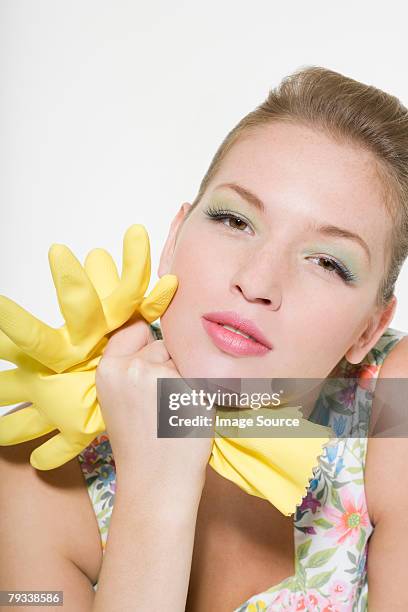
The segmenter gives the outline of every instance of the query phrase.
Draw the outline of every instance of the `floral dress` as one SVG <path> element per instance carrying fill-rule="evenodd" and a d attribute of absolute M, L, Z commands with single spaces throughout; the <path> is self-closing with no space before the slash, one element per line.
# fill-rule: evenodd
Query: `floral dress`
<path fill-rule="evenodd" d="M 332 427 L 335 437 L 325 446 L 311 477 L 307 491 L 294 516 L 295 574 L 264 591 L 252 596 L 232 612 L 278 612 L 282 611 L 347 612 L 361 612 L 367 610 L 368 589 L 366 565 L 369 538 L 374 528 L 369 519 L 364 488 L 364 472 L 372 397 L 379 371 L 387 354 L 406 333 L 389 327 L 363 360 L 357 365 L 349 364 L 345 359 L 341 360 L 324 386 L 308 420 Z M 114 502 L 116 483 L 115 464 L 108 436 L 103 432 L 78 457 L 84 475 L 91 501 L 95 511 L 104 552 Z M 159 325 L 153 323 L 151 327 L 156 339 L 162 338 Z"/>

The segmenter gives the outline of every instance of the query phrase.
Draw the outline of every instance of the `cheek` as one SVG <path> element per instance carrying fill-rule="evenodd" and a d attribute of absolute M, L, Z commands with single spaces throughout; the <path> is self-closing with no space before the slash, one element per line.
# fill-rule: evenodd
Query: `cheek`
<path fill-rule="evenodd" d="M 169 306 L 160 319 L 161 327 L 168 347 L 176 350 L 175 339 L 185 336 L 187 323 L 197 317 L 204 307 L 205 303 L 214 298 L 214 282 L 217 278 L 213 271 L 218 269 L 213 260 L 213 253 L 208 247 L 208 243 L 194 234 L 189 236 L 185 235 L 178 245 L 173 256 L 171 268 L 169 272 L 176 275 L 178 279 L 178 288 Z"/>
<path fill-rule="evenodd" d="M 183 294 L 202 295 L 202 291 L 210 291 L 214 284 L 220 273 L 220 254 L 218 249 L 207 239 L 205 234 L 197 232 L 195 235 L 185 239 L 179 244 L 174 254 L 172 263 L 171 272 L 177 276 L 179 280 Z"/>

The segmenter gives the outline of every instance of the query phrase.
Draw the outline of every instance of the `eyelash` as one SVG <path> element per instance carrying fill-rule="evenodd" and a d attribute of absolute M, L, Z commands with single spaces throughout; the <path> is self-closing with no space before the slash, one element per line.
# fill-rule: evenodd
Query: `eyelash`
<path fill-rule="evenodd" d="M 328 262 L 335 267 L 335 270 L 330 270 L 322 268 L 330 274 L 336 274 L 346 283 L 351 283 L 356 280 L 356 276 L 349 270 L 341 265 L 340 263 L 333 259 L 326 256 L 317 256 L 311 259 L 320 259 Z M 216 208 L 211 206 L 205 211 L 205 215 L 210 218 L 211 221 L 219 222 L 223 220 L 232 218 L 241 222 L 242 222 L 249 227 L 249 224 L 244 219 L 227 209 Z M 230 228 L 234 231 L 240 231 L 238 228 Z"/>

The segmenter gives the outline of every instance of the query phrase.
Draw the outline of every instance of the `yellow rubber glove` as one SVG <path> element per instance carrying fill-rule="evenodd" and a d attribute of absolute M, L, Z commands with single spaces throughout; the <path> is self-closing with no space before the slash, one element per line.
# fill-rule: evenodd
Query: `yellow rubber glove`
<path fill-rule="evenodd" d="M 107 334 L 120 327 L 136 315 L 140 315 L 149 323 L 158 318 L 166 309 L 177 287 L 177 278 L 170 274 L 164 275 L 157 283 L 149 295 L 144 297 L 150 279 L 151 267 L 149 238 L 146 230 L 141 224 L 135 224 L 128 229 L 124 236 L 122 273 L 120 278 L 110 254 L 102 249 L 95 249 L 90 252 L 83 267 L 67 246 L 55 244 L 49 249 L 49 262 L 61 312 L 65 321 L 62 327 L 55 329 L 40 321 L 6 296 L 0 296 L 0 329 L 26 354 L 56 372 L 62 372 L 99 352 L 98 344 Z"/>
<path fill-rule="evenodd" d="M 21 357 L 15 356 L 14 361 L 19 368 L 0 373 L 1 387 L 1 404 L 5 405 L 27 400 L 33 404 L 0 418 L 0 445 L 12 445 L 34 439 L 57 429 L 60 432 L 31 452 L 30 464 L 37 469 L 47 470 L 59 467 L 77 455 L 92 442 L 95 437 L 106 429 L 99 405 L 96 400 L 95 381 L 95 371 L 101 354 L 64 373 L 56 373 L 26 356 Z M 3 335 L 0 340 L 0 349 L 2 356 L 5 342 Z"/>
<path fill-rule="evenodd" d="M 283 437 L 282 433 L 278 435 L 265 438 L 225 437 L 215 428 L 215 436 L 209 463 L 216 472 L 234 483 L 247 493 L 267 500 L 286 516 L 293 514 L 307 492 L 307 488 L 314 475 L 313 470 L 318 464 L 318 458 L 324 451 L 323 446 L 331 442 L 333 431 L 328 427 L 305 420 L 298 408 L 282 407 L 274 410 L 273 416 L 299 419 L 300 424 L 296 437 Z M 256 415 L 272 416 L 266 408 L 256 411 Z M 244 410 L 239 413 L 241 417 L 246 416 L 253 416 L 253 412 Z M 219 408 L 218 413 L 222 418 L 229 415 Z"/>
<path fill-rule="evenodd" d="M 10 445 L 34 439 L 57 429 L 61 432 L 44 443 L 31 454 L 30 463 L 37 469 L 46 470 L 58 467 L 76 456 L 100 433 L 106 430 L 96 396 L 95 371 L 108 340 L 108 334 L 135 317 L 141 316 L 150 323 L 160 316 L 167 308 L 177 288 L 177 277 L 169 274 L 160 279 L 148 297 L 144 297 L 150 276 L 150 250 L 148 234 L 142 225 L 133 225 L 125 234 L 124 241 L 122 275 L 120 279 L 111 256 L 103 249 L 95 249 L 88 254 L 84 269 L 69 249 L 61 245 L 53 245 L 50 250 L 50 264 L 61 310 L 67 324 L 58 329 L 47 326 L 8 298 L 0 295 L 0 358 L 14 363 L 18 368 L 0 373 L 0 406 L 29 401 L 32 405 L 0 418 L 0 445 Z"/>

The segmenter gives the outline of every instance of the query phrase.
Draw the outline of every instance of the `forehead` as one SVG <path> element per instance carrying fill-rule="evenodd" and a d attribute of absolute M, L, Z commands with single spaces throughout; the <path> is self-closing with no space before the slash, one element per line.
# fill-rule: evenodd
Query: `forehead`
<path fill-rule="evenodd" d="M 320 221 L 349 227 L 353 231 L 358 230 L 373 249 L 384 236 L 392 225 L 384 204 L 383 185 L 377 173 L 372 153 L 352 144 L 339 143 L 321 131 L 300 125 L 280 122 L 259 127 L 241 137 L 232 147 L 223 160 L 219 169 L 209 184 L 206 192 L 209 197 L 218 183 L 237 182 L 256 194 L 274 215 L 295 215 L 298 220 L 314 218 Z"/>

